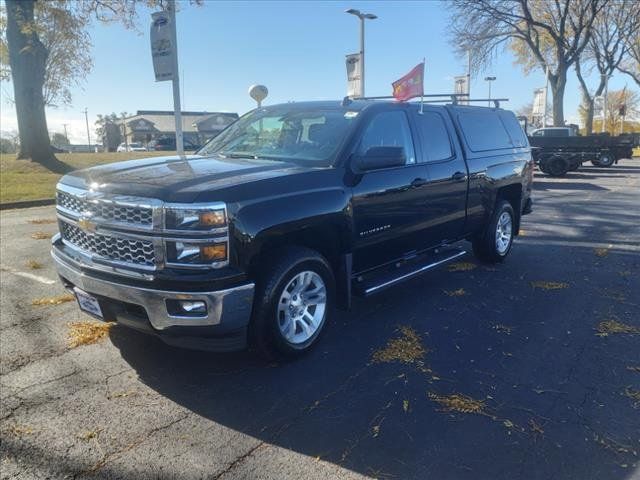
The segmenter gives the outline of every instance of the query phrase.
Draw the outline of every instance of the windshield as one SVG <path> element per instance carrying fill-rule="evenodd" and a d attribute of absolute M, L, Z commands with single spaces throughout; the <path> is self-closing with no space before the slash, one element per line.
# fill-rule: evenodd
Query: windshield
<path fill-rule="evenodd" d="M 347 112 L 338 108 L 313 108 L 305 109 L 282 106 L 255 110 L 244 116 L 226 129 L 202 148 L 197 154 L 202 155 L 216 154 L 228 157 L 245 157 L 270 160 L 297 161 L 322 165 L 330 165 L 340 145 L 350 130 L 356 116 L 356 112 Z"/>

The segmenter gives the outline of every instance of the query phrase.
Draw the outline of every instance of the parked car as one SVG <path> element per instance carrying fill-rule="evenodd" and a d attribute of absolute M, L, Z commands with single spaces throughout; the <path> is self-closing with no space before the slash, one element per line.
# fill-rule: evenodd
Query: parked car
<path fill-rule="evenodd" d="M 508 256 L 525 214 L 530 213 L 533 164 L 529 144 L 513 113 L 497 108 L 449 105 L 419 107 L 411 103 L 347 100 L 340 102 L 302 102 L 264 107 L 244 115 L 194 156 L 156 158 L 104 165 L 64 175 L 56 189 L 60 232 L 53 240 L 52 254 L 63 285 L 75 292 L 81 309 L 97 317 L 150 333 L 173 345 L 222 351 L 242 349 L 250 342 L 271 357 L 296 357 L 316 344 L 335 307 L 349 309 L 353 295 L 369 296 L 467 254 L 458 241 L 470 240 L 477 258 L 487 262 L 501 262 Z"/>
<path fill-rule="evenodd" d="M 149 150 L 141 143 L 137 142 L 127 143 L 129 144 L 122 143 L 117 147 L 117 152 L 145 152 Z"/>
<path fill-rule="evenodd" d="M 157 151 L 176 151 L 176 141 L 175 137 L 164 137 L 153 141 L 149 143 L 149 149 Z M 186 138 L 183 138 L 183 143 L 185 151 L 195 151 L 201 148 L 202 145 L 193 142 Z"/>

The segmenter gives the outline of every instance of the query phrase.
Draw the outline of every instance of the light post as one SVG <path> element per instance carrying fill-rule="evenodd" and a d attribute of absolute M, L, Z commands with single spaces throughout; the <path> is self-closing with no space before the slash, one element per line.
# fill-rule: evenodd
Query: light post
<path fill-rule="evenodd" d="M 491 97 L 491 82 L 495 81 L 497 77 L 493 76 L 488 76 L 483 79 L 488 82 L 488 100 L 489 98 L 488 106 L 491 106 L 491 101 L 490 103 Z"/>
<path fill-rule="evenodd" d="M 359 10 L 355 9 L 349 9 L 344 12 L 358 17 L 360 20 L 360 91 L 361 97 L 365 97 L 365 20 L 373 20 L 379 17 L 375 15 L 370 13 L 364 13 Z"/>
<path fill-rule="evenodd" d="M 89 127 L 88 120 L 88 110 L 86 107 L 84 111 L 85 116 L 86 126 L 87 136 L 89 152 L 91 152 L 91 144 Z"/>
<path fill-rule="evenodd" d="M 603 103 L 602 126 L 601 132 L 604 133 L 606 132 L 606 124 L 607 108 L 608 86 L 608 81 L 611 76 L 612 75 L 602 74 L 601 75 L 604 79 L 604 88 Z"/>

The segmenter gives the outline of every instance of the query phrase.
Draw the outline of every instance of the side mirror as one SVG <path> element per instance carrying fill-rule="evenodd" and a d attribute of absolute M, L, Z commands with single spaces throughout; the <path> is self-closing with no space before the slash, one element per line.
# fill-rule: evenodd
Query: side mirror
<path fill-rule="evenodd" d="M 355 164 L 359 169 L 364 171 L 395 167 L 405 165 L 406 161 L 406 155 L 403 147 L 389 146 L 382 146 L 378 147 L 372 147 L 363 155 L 354 156 Z"/>

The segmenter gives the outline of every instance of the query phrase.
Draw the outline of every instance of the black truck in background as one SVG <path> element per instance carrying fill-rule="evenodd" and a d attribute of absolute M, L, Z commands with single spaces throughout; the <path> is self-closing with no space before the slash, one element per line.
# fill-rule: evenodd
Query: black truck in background
<path fill-rule="evenodd" d="M 65 175 L 57 186 L 57 209 L 60 233 L 53 240 L 52 256 L 63 284 L 75 293 L 80 307 L 91 315 L 149 333 L 172 345 L 222 351 L 242 349 L 250 342 L 271 356 L 297 356 L 315 345 L 334 308 L 349 308 L 353 295 L 369 296 L 466 254 L 456 242 L 470 239 L 476 256 L 487 262 L 501 262 L 510 252 L 524 214 L 531 212 L 533 163 L 527 138 L 512 112 L 496 108 L 448 105 L 432 106 L 363 100 L 337 102 L 300 102 L 258 108 L 236 121 L 193 156 L 154 158 L 103 165 Z"/>
<path fill-rule="evenodd" d="M 529 142 L 532 147 L 532 153 L 535 161 L 541 171 L 552 176 L 564 176 L 567 172 L 576 170 L 585 162 L 590 161 L 594 166 L 603 167 L 611 167 L 623 158 L 631 158 L 633 149 L 640 145 L 640 134 L 634 133 L 612 136 L 608 134 L 597 134 L 581 136 L 574 127 L 568 126 L 566 127 L 547 127 L 534 130 L 529 136 Z"/>

